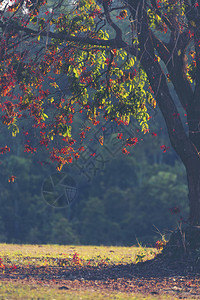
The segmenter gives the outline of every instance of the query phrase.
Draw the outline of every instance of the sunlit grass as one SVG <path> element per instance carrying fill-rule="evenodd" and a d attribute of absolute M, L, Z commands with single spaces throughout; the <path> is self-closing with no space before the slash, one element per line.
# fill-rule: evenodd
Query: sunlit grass
<path fill-rule="evenodd" d="M 35 265 L 39 266 L 44 265 L 59 266 L 62 262 L 66 264 L 74 261 L 73 258 L 75 253 L 79 254 L 80 261 L 83 265 L 90 263 L 90 265 L 95 265 L 99 263 L 104 262 L 107 264 L 125 264 L 134 263 L 140 260 L 145 260 L 153 258 L 157 252 L 157 250 L 152 248 L 132 247 L 98 246 L 71 246 L 49 245 L 26 245 L 4 244 L 0 244 L 0 258 L 2 258 L 3 262 L 9 264 L 13 264 L 22 266 L 25 265 Z"/>
<path fill-rule="evenodd" d="M 99 300 L 108 299 L 160 299 L 159 297 L 147 297 L 143 295 L 134 294 L 129 292 L 113 291 L 107 289 L 101 285 L 99 286 L 92 285 L 86 287 L 84 283 L 79 289 L 74 285 L 73 281 L 67 280 L 62 280 L 62 278 L 53 279 L 55 274 L 60 268 L 63 270 L 71 270 L 92 266 L 96 267 L 135 263 L 141 261 L 153 258 L 158 251 L 152 248 L 132 247 L 80 246 L 40 245 L 28 245 L 0 244 L 0 299 L 61 299 L 86 299 L 90 300 L 97 299 Z M 40 282 L 40 273 L 42 277 L 45 272 L 46 278 Z M 69 287 L 60 289 L 64 283 Z M 49 274 L 51 279 L 47 280 Z M 21 274 L 22 268 L 25 268 Z M 166 297 L 161 299 L 170 299 Z M 8 278 L 5 274 L 9 274 Z"/>
<path fill-rule="evenodd" d="M 146 296 L 138 294 L 128 293 L 117 291 L 119 292 L 110 292 L 107 290 L 102 290 L 104 289 L 98 290 L 90 289 L 79 291 L 70 290 L 70 291 L 63 290 L 59 290 L 59 288 L 53 287 L 47 284 L 46 286 L 40 286 L 37 284 L 21 284 L 9 282 L 0 283 L 0 299 L 6 300 L 15 299 L 19 300 L 28 299 L 41 299 L 43 300 L 48 299 L 55 300 L 53 299 L 60 300 L 66 299 L 79 300 L 81 299 L 86 300 L 92 300 L 96 299 L 100 300 L 109 299 L 123 300 L 127 300 L 152 299 L 150 300 L 157 299 L 161 299 L 160 297 L 152 296 Z M 166 296 L 162 296 L 162 299 L 171 299 L 170 297 Z M 174 300 L 179 298 L 173 298 Z"/>

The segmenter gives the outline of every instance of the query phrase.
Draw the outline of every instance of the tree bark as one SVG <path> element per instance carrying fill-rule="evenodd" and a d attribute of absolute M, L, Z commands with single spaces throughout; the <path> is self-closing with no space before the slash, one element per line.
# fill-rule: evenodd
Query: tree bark
<path fill-rule="evenodd" d="M 194 145 L 200 158 L 200 104 L 196 105 L 190 105 L 188 109 L 187 110 L 187 117 L 189 132 L 189 137 L 191 141 Z"/>
<path fill-rule="evenodd" d="M 140 50 L 139 55 L 140 61 L 147 75 L 155 96 L 157 102 L 165 121 L 172 146 L 182 161 L 186 168 L 187 174 L 189 193 L 189 202 L 190 212 L 189 219 L 191 225 L 200 225 L 200 146 L 200 112 L 197 108 L 199 101 L 195 101 L 192 96 L 192 90 L 188 88 L 186 95 L 184 80 L 185 64 L 184 59 L 179 58 L 178 54 L 172 54 L 173 58 L 176 62 L 174 65 L 177 69 L 172 71 L 170 75 L 173 77 L 173 84 L 183 107 L 187 110 L 188 118 L 189 136 L 186 132 L 181 119 L 176 105 L 170 94 L 166 78 L 162 69 L 156 58 L 152 34 L 148 26 L 148 19 L 141 0 L 138 5 L 138 20 L 141 24 L 141 28 L 140 35 L 138 35 L 139 46 Z M 189 105 L 185 104 L 185 96 L 188 97 Z M 134 20 L 135 15 L 135 11 L 133 9 L 131 12 Z M 176 76 L 179 72 L 182 76 Z M 179 90 L 183 87 L 184 92 Z M 170 64 L 166 67 L 170 68 Z"/>
<path fill-rule="evenodd" d="M 188 197 L 189 195 L 189 201 L 190 213 L 189 218 L 190 224 L 196 226 L 200 225 L 200 161 L 199 159 L 199 164 L 195 165 L 190 165 L 186 167 L 187 174 L 188 186 L 189 192 Z"/>

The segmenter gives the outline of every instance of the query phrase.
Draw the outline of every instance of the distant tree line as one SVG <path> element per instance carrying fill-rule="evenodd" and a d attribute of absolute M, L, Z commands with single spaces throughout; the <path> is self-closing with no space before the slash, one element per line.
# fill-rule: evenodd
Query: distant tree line
<path fill-rule="evenodd" d="M 187 213 L 187 184 L 185 180 L 185 171 L 172 149 L 168 149 L 169 143 L 161 129 L 158 134 L 151 133 L 142 137 L 145 141 L 141 141 L 134 147 L 129 155 L 121 153 L 107 163 L 103 169 L 98 170 L 96 176 L 88 183 L 82 174 L 75 178 L 79 187 L 78 196 L 71 206 L 61 209 L 52 207 L 45 202 L 41 195 L 42 181 L 55 171 L 55 167 L 45 162 L 45 154 L 24 154 L 21 148 L 20 138 L 15 138 L 15 145 L 12 152 L 1 156 L 0 173 L 0 242 L 17 243 L 31 243 L 82 244 L 131 245 L 136 244 L 138 240 L 149 245 L 159 238 L 158 230 L 162 233 L 168 233 L 175 228 L 179 219 Z M 2 130 L 1 139 L 8 144 L 13 141 L 6 132 Z M 72 175 L 74 168 L 70 165 L 62 170 Z M 8 183 L 8 177 L 15 174 L 16 178 L 15 183 Z M 179 214 L 173 214 L 173 208 L 178 207 Z M 165 142 L 167 150 L 161 147 Z M 159 132 L 157 127 L 154 132 Z"/>

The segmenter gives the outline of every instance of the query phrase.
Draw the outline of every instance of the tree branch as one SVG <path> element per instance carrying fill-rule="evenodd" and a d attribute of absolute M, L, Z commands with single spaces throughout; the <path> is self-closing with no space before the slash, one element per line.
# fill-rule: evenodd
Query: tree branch
<path fill-rule="evenodd" d="M 44 30 L 42 31 L 38 31 L 31 29 L 27 27 L 24 27 L 15 23 L 13 24 L 11 23 L 7 24 L 0 21 L 0 27 L 4 30 L 11 30 L 15 32 L 23 32 L 30 36 L 31 37 L 35 37 L 39 36 L 46 37 L 48 36 L 50 38 L 60 40 L 64 42 L 72 42 L 80 44 L 87 44 L 95 46 L 99 46 L 115 48 L 120 49 L 126 49 L 126 51 L 129 47 L 128 44 L 123 41 L 122 40 L 117 38 L 108 40 L 98 39 L 92 38 L 85 36 L 72 36 L 66 33 L 65 33 L 48 32 Z M 133 46 L 130 47 L 134 48 Z"/>
<path fill-rule="evenodd" d="M 112 21 L 108 8 L 108 3 L 107 5 L 106 1 L 103 1 L 103 6 L 105 13 L 106 19 L 109 25 L 114 29 L 116 34 L 115 39 L 117 39 L 122 42 L 122 32 L 120 28 Z"/>
<path fill-rule="evenodd" d="M 159 107 L 163 115 L 167 127 L 170 140 L 173 147 L 183 162 L 186 166 L 193 161 L 199 160 L 198 154 L 193 144 L 189 138 L 186 134 L 176 106 L 171 96 L 163 71 L 159 62 L 155 60 L 154 47 L 153 39 L 151 36 L 151 32 L 148 25 L 147 14 L 145 10 L 141 6 L 140 8 L 142 12 L 138 21 L 140 22 L 142 27 L 140 33 L 138 37 L 139 43 L 139 47 L 142 52 L 140 59 L 142 65 L 148 77 L 151 86 L 153 90 Z"/>
<path fill-rule="evenodd" d="M 200 112 L 200 96 L 199 98 L 200 92 L 200 20 L 197 20 L 195 29 L 194 30 L 194 43 L 196 55 L 196 74 L 195 83 L 194 100 L 195 105 L 198 105 L 199 107 L 199 114 Z"/>
<path fill-rule="evenodd" d="M 193 98 L 193 92 L 191 84 L 186 74 L 187 74 L 187 68 L 188 64 L 187 59 L 186 50 L 191 40 L 189 36 L 188 32 L 183 32 L 185 33 L 180 34 L 178 39 L 176 45 L 174 44 L 170 59 L 166 62 L 165 61 L 170 77 L 170 78 L 174 86 L 176 92 L 182 105 L 185 109 L 188 107 L 189 103 L 191 103 Z"/>

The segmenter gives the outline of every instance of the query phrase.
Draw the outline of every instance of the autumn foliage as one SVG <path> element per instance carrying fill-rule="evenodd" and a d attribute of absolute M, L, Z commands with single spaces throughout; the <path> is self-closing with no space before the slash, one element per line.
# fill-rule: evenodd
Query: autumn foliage
<path fill-rule="evenodd" d="M 37 1 L 36 5 L 29 1 L 13 1 L 12 5 L 5 7 L 1 14 L 1 22 L 0 26 L 2 30 L 1 43 L 1 58 L 0 85 L 1 101 L 0 106 L 2 111 L 1 116 L 2 123 L 11 130 L 13 136 L 22 133 L 28 137 L 29 132 L 28 127 L 24 130 L 21 124 L 31 119 L 37 141 L 37 148 L 31 140 L 27 139 L 24 144 L 24 151 L 30 153 L 38 152 L 38 147 L 45 147 L 49 154 L 52 161 L 57 163 L 57 170 L 61 170 L 63 165 L 79 158 L 87 132 L 91 127 L 81 128 L 80 138 L 77 142 L 73 136 L 73 120 L 75 115 L 79 114 L 90 121 L 92 126 L 98 125 L 102 119 L 115 121 L 119 124 L 129 125 L 131 115 L 140 122 L 142 131 L 148 132 L 148 124 L 147 101 L 155 107 L 155 101 L 151 93 L 144 88 L 149 84 L 145 73 L 135 60 L 122 48 L 114 48 L 106 45 L 98 46 L 99 42 L 108 41 L 109 36 L 106 30 L 97 29 L 97 25 L 105 13 L 102 8 L 97 2 L 91 0 L 78 2 L 63 13 L 54 5 L 49 7 L 47 1 Z M 117 18 L 121 20 L 128 16 L 127 10 L 122 10 Z M 138 140 L 134 136 L 126 145 L 134 145 Z M 88 40 L 83 45 L 79 38 L 83 35 Z M 111 6 L 112 1 L 105 1 L 103 5 L 107 7 Z M 98 141 L 103 146 L 103 131 Z M 1 148 L 2 154 L 8 151 L 6 146 Z M 121 149 L 126 154 L 129 151 Z M 59 1 L 61 6 L 63 1 Z"/>
<path fill-rule="evenodd" d="M 157 104 L 164 118 L 172 146 L 186 168 L 189 189 L 190 219 L 191 224 L 200 224 L 200 108 L 199 100 L 200 90 L 200 0 L 140 0 L 136 1 L 128 0 L 119 2 L 112 0 L 82 0 L 71 2 L 60 0 L 55 3 L 49 1 L 13 0 L 8 3 L 4 0 L 1 4 L 0 23 L 1 32 L 0 37 L 0 102 L 2 126 L 7 126 L 14 136 L 26 132 L 27 137 L 30 131 L 35 138 L 24 140 L 24 151 L 33 154 L 42 148 L 48 151 L 51 160 L 57 164 L 57 170 L 61 170 L 64 165 L 78 159 L 84 148 L 84 142 L 90 129 L 106 121 L 115 122 L 119 125 L 128 126 L 133 119 L 137 120 L 143 133 L 149 132 L 148 122 L 151 118 L 151 112 Z M 128 154 L 127 146 L 134 146 L 138 141 L 136 136 L 132 136 L 122 149 L 123 154 Z M 83 120 L 78 136 L 74 124 L 78 119 Z M 176 100 L 169 89 L 174 91 L 180 103 L 180 111 Z M 164 153 L 169 149 L 169 145 L 161 145 L 161 149 Z M 103 128 L 98 141 L 103 146 Z M 1 154 L 5 153 L 6 145 L 1 145 Z M 187 124 L 183 124 L 183 115 L 187 116 Z M 122 137 L 119 129 L 118 140 Z"/>

